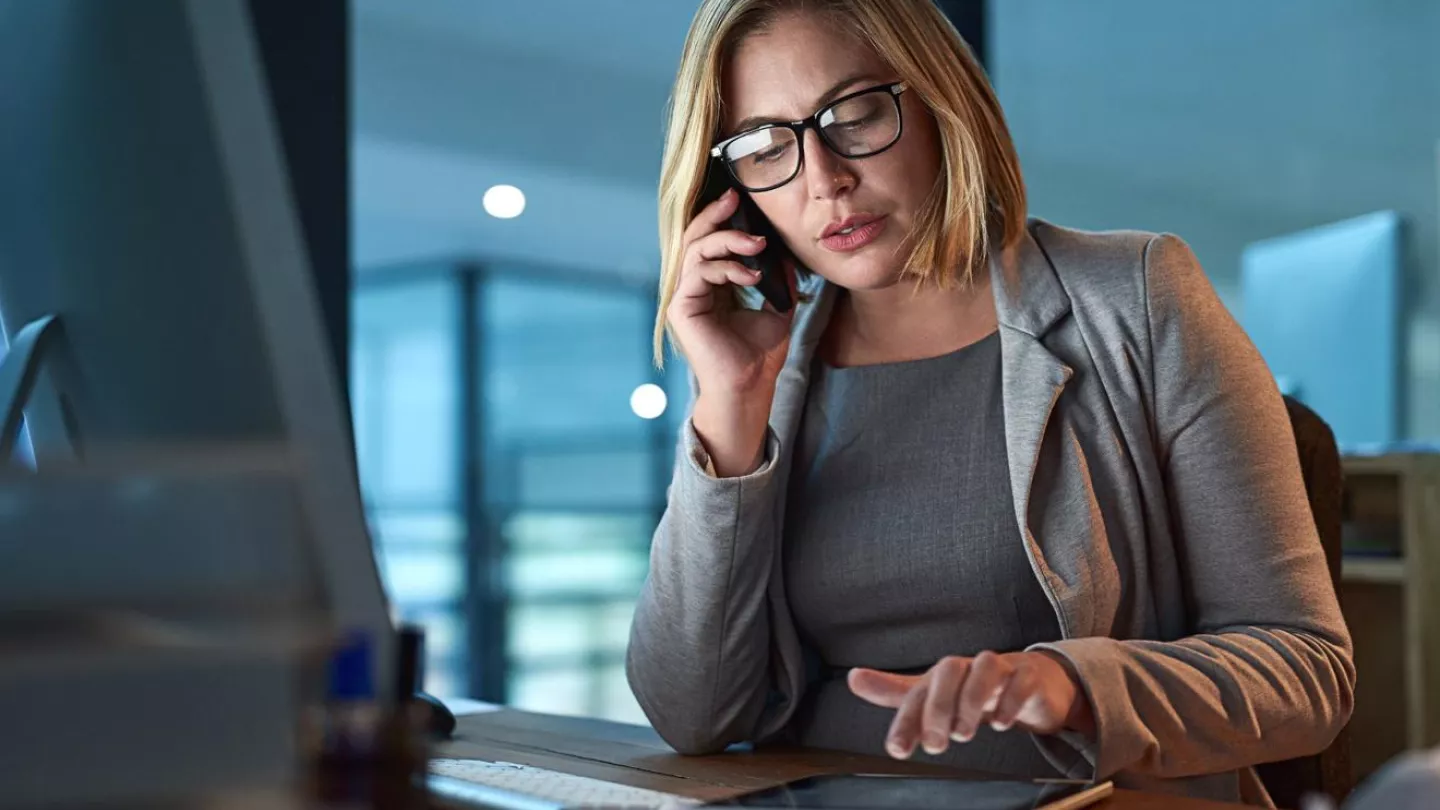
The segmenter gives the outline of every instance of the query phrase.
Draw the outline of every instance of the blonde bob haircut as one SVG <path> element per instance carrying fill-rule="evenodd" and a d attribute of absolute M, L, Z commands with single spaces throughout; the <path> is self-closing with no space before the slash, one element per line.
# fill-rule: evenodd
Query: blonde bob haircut
<path fill-rule="evenodd" d="M 684 253 L 683 239 L 721 124 L 721 77 L 725 61 L 746 36 L 762 30 L 786 11 L 824 12 L 874 50 L 925 104 L 938 126 L 943 170 L 909 237 L 904 273 L 918 283 L 934 282 L 945 288 L 967 284 L 986 268 L 992 248 L 1006 249 L 1020 239 L 1025 227 L 1026 196 L 1019 164 L 999 103 L 983 71 L 951 23 L 930 0 L 703 0 L 691 24 L 671 96 L 658 195 L 661 274 L 654 346 L 656 364 L 663 364 L 666 313 L 678 284 Z"/>

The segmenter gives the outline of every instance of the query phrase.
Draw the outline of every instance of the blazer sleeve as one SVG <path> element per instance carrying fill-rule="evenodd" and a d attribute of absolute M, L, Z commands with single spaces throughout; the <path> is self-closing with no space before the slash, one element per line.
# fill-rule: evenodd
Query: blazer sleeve
<path fill-rule="evenodd" d="M 1351 641 L 1336 598 L 1301 477 L 1295 441 L 1283 401 L 1262 358 L 1214 292 L 1189 248 L 1175 236 L 1161 235 L 1148 242 L 1144 261 L 1153 382 L 1150 406 L 1160 451 L 1172 534 L 1182 564 L 1193 635 L 1171 642 L 1082 638 L 1038 646 L 1058 652 L 1073 666 L 1092 704 L 1097 726 L 1094 739 L 1075 743 L 1102 779 L 1123 771 L 1164 778 L 1216 773 L 1317 753 L 1331 743 L 1351 716 L 1355 678 Z"/>
<path fill-rule="evenodd" d="M 680 754 L 715 753 L 736 742 L 754 741 L 765 731 L 761 722 L 777 680 L 771 662 L 770 578 L 775 558 L 779 443 L 773 431 L 768 434 L 765 460 L 755 473 L 735 478 L 716 478 L 704 471 L 709 459 L 689 420 L 684 426 L 667 506 L 652 542 L 649 572 L 637 605 L 627 651 L 626 672 L 633 693 L 658 734 Z"/>

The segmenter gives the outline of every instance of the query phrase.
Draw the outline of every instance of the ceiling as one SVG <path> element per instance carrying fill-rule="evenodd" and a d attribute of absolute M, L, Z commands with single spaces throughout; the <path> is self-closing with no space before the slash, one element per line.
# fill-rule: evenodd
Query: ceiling
<path fill-rule="evenodd" d="M 482 48 L 493 47 L 566 62 L 576 62 L 648 79 L 672 77 L 680 55 L 684 36 L 697 4 L 683 0 L 599 0 L 595 2 L 561 0 L 354 0 L 355 19 L 406 27 L 438 37 L 463 40 Z"/>
<path fill-rule="evenodd" d="M 359 269 L 458 255 L 505 259 L 650 277 L 658 260 L 654 198 L 662 146 L 665 103 L 694 5 L 686 0 L 529 0 L 503 3 L 492 0 L 355 0 L 352 37 L 354 258 Z M 496 183 L 517 184 L 528 196 L 527 210 L 518 220 L 496 221 L 481 213 L 483 190 Z"/>

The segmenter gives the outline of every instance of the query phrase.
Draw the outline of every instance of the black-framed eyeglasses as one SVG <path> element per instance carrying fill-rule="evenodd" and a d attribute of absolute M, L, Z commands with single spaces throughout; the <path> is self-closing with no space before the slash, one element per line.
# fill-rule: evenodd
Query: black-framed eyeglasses
<path fill-rule="evenodd" d="M 890 148 L 900 139 L 903 129 L 900 95 L 909 88 L 903 81 L 860 90 L 833 101 L 808 118 L 799 121 L 767 124 L 730 137 L 717 144 L 711 151 L 711 155 L 722 160 L 738 185 L 750 192 L 768 191 L 784 185 L 796 177 L 803 165 L 804 131 L 813 128 L 828 149 L 846 159 L 858 159 L 876 155 Z"/>

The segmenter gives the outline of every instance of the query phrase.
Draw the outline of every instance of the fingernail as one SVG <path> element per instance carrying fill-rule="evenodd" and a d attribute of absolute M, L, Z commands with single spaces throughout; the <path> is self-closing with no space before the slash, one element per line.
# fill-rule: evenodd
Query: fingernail
<path fill-rule="evenodd" d="M 938 735 L 931 735 L 925 736 L 924 744 L 924 748 L 927 753 L 931 755 L 937 755 L 943 752 L 945 745 L 945 740 Z"/>
<path fill-rule="evenodd" d="M 992 729 L 998 732 L 1003 732 L 1009 730 L 1011 724 L 1007 722 L 992 721 L 991 724 Z"/>
<path fill-rule="evenodd" d="M 898 741 L 892 739 L 886 742 L 886 747 L 887 751 L 893 758 L 900 759 L 907 759 L 910 754 L 910 750 L 900 745 Z"/>
<path fill-rule="evenodd" d="M 955 742 L 965 743 L 969 742 L 973 735 L 972 735 L 957 731 L 957 732 L 952 733 L 951 737 Z"/>
<path fill-rule="evenodd" d="M 758 244 L 765 244 L 767 240 L 765 236 L 752 235 L 751 239 Z"/>

